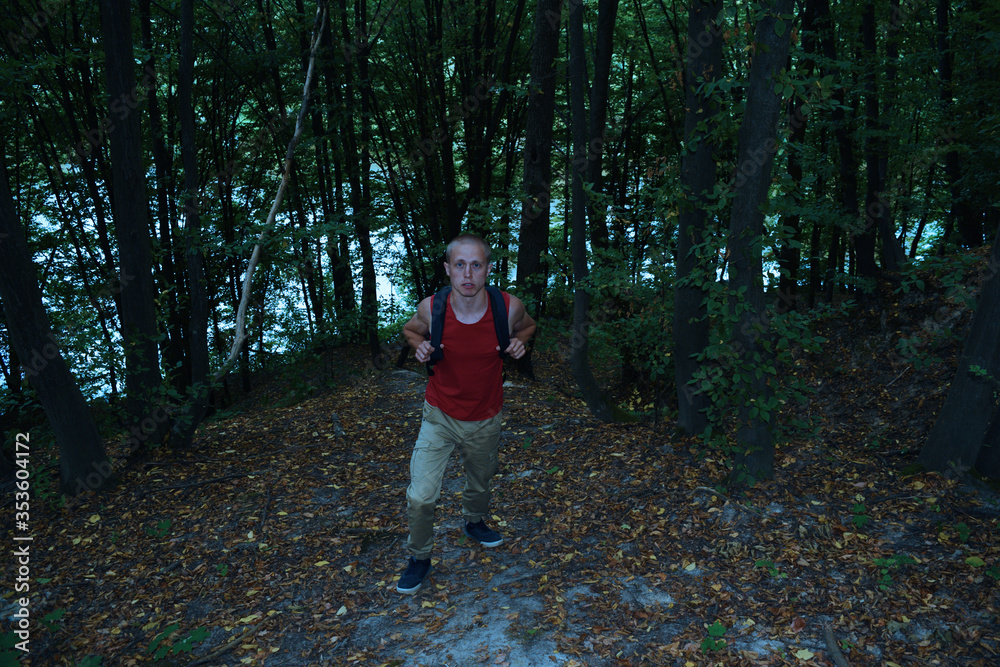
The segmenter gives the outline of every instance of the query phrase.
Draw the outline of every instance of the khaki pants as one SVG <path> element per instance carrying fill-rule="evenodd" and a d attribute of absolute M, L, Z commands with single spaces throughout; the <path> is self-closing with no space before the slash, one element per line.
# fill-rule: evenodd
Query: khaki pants
<path fill-rule="evenodd" d="M 462 496 L 463 515 L 468 522 L 475 523 L 487 515 L 491 496 L 491 479 L 497 469 L 501 414 L 487 420 L 470 422 L 453 419 L 437 408 L 425 402 L 423 408 L 422 423 L 410 461 L 410 483 L 406 493 L 409 529 L 408 549 L 416 559 L 429 558 L 433 545 L 433 525 L 435 509 L 439 499 L 446 465 L 454 448 L 459 445 L 466 477 L 466 481 Z"/>

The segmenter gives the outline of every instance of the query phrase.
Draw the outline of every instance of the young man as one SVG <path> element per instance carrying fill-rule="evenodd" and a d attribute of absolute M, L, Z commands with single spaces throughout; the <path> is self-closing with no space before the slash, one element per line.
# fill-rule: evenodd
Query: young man
<path fill-rule="evenodd" d="M 397 591 L 408 595 L 418 591 L 431 568 L 430 557 L 433 545 L 433 521 L 447 460 L 457 445 L 461 452 L 466 479 L 462 500 L 466 534 L 486 547 L 498 547 L 504 539 L 485 524 L 491 493 L 491 479 L 496 470 L 503 398 L 502 381 L 502 361 L 486 281 L 492 267 L 490 246 L 475 234 L 463 234 L 448 243 L 444 267 L 452 288 L 448 297 L 441 340 L 442 358 L 435 364 L 426 388 L 421 427 L 410 461 L 411 480 L 407 492 L 409 535 L 407 546 L 411 556 L 407 567 L 397 583 Z M 515 359 L 521 358 L 536 326 L 520 299 L 503 292 L 511 341 L 504 352 Z M 428 337 L 431 329 L 433 296 L 421 301 L 415 314 L 402 330 L 408 342 L 415 349 L 417 360 L 426 364 L 434 350 Z"/>

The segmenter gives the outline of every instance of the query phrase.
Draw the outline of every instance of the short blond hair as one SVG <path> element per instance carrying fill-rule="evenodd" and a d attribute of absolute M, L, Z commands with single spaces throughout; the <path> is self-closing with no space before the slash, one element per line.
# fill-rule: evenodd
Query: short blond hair
<path fill-rule="evenodd" d="M 485 256 L 484 259 L 487 264 L 491 263 L 492 250 L 489 244 L 480 236 L 474 233 L 466 232 L 457 236 L 447 245 L 445 255 L 446 262 L 450 262 L 451 250 L 456 246 L 463 243 L 477 243 L 482 247 Z"/>

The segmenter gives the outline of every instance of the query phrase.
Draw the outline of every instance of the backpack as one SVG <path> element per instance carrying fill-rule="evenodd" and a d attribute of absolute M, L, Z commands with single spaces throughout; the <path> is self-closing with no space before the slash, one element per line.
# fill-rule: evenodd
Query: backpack
<path fill-rule="evenodd" d="M 435 294 L 432 298 L 432 305 L 430 341 L 434 349 L 426 365 L 429 376 L 434 374 L 432 368 L 435 363 L 444 357 L 441 347 L 441 341 L 448 299 L 452 286 L 447 286 Z M 498 342 L 500 349 L 499 355 L 502 360 L 506 355 L 505 351 L 510 342 L 508 323 L 507 309 L 501 290 L 496 287 L 487 285 L 486 289 L 488 294 Z"/>

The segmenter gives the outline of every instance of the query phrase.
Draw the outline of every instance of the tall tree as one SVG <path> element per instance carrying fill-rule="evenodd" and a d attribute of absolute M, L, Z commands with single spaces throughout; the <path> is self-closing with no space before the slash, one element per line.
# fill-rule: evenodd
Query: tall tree
<path fill-rule="evenodd" d="M 962 243 L 968 247 L 980 247 L 983 243 L 982 217 L 973 216 L 962 190 L 962 165 L 957 146 L 953 142 L 945 155 L 945 169 L 951 196 L 951 206 L 944 237 L 946 241 L 956 221 Z M 954 56 L 950 44 L 949 28 L 951 0 L 938 0 L 936 12 L 938 63 L 938 73 L 940 81 L 940 90 L 941 112 L 943 117 L 950 118 L 954 115 Z"/>
<path fill-rule="evenodd" d="M 572 210 L 572 255 L 574 282 L 574 302 L 570 362 L 571 370 L 587 405 L 595 417 L 607 422 L 614 421 L 613 413 L 592 373 L 589 360 L 589 319 L 587 237 L 587 212 L 588 204 L 584 186 L 587 162 L 587 141 L 588 131 L 585 104 L 585 60 L 582 3 L 574 3 L 570 10 L 568 28 L 570 45 L 569 74 L 573 155 L 571 174 Z"/>
<path fill-rule="evenodd" d="M 357 84 L 360 94 L 360 124 L 361 128 L 360 163 L 360 179 L 358 197 L 352 201 L 352 216 L 362 259 L 361 321 L 362 325 L 361 332 L 367 342 L 371 358 L 377 360 L 381 352 L 378 336 L 378 316 L 377 277 L 374 262 L 374 252 L 371 240 L 371 222 L 373 218 L 371 159 L 371 123 L 373 94 L 369 70 L 369 58 L 372 44 L 368 37 L 367 0 L 355 0 L 355 18 L 356 34 L 364 37 L 358 52 Z M 352 196 L 354 188 L 352 183 Z"/>
<path fill-rule="evenodd" d="M 524 189 L 525 199 L 522 207 L 518 248 L 516 282 L 527 295 L 528 307 L 537 320 L 545 286 L 541 258 L 548 248 L 549 223 L 553 184 L 551 165 L 555 108 L 556 76 L 554 65 L 559 46 L 561 0 L 538 0 L 535 14 L 525 136 L 524 169 Z"/>
<path fill-rule="evenodd" d="M 776 129 L 781 110 L 781 98 L 775 91 L 775 78 L 785 64 L 789 49 L 793 0 L 776 0 L 762 4 L 763 16 L 757 21 L 753 43 L 753 57 L 749 75 L 746 104 L 738 135 L 737 176 L 728 240 L 730 285 L 735 312 L 733 338 L 739 368 L 759 370 L 767 353 L 762 341 L 768 335 L 763 283 L 762 244 L 764 229 L 764 206 L 767 200 L 776 142 Z M 769 419 L 771 391 L 767 372 L 746 372 L 736 381 L 741 399 L 736 436 L 737 452 L 734 463 L 734 482 L 738 484 L 773 477 L 774 445 Z"/>
<path fill-rule="evenodd" d="M 108 135 L 110 143 L 113 179 L 113 211 L 121 275 L 121 319 L 126 361 L 127 406 L 132 425 L 139 425 L 144 437 L 137 440 L 141 445 L 148 441 L 161 442 L 168 429 L 167 421 L 151 417 L 163 413 L 159 406 L 161 383 L 157 344 L 158 331 L 155 311 L 151 248 L 148 220 L 148 209 L 140 118 L 135 102 L 139 93 L 135 72 L 135 61 L 132 37 L 131 3 L 127 0 L 101 0 L 101 15 L 110 124 Z"/>
<path fill-rule="evenodd" d="M 208 402 L 210 363 L 208 345 L 208 300 L 202 238 L 199 193 L 201 189 L 195 138 L 195 117 L 193 99 L 194 71 L 194 0 L 181 0 L 181 31 L 178 102 L 181 130 L 181 155 L 184 174 L 185 205 L 183 209 L 185 217 L 184 237 L 190 316 L 188 337 L 191 377 L 188 400 L 184 412 L 186 418 L 179 421 L 173 432 L 177 436 L 172 444 L 181 447 L 190 446 L 196 429 L 207 412 Z"/>
<path fill-rule="evenodd" d="M 590 186 L 590 193 L 599 194 L 603 192 L 603 158 L 607 136 L 606 127 L 615 27 L 618 9 L 618 0 L 599 0 L 597 26 L 594 36 L 594 82 L 590 89 L 590 108 L 589 135 L 586 178 Z M 607 206 L 596 197 L 588 208 L 592 243 L 595 248 L 606 248 L 609 242 L 606 215 Z"/>
<path fill-rule="evenodd" d="M 830 115 L 837 147 L 838 167 L 838 199 L 844 219 L 856 221 L 859 215 L 857 168 L 849 119 L 845 111 L 849 109 L 843 84 L 834 89 L 835 104 Z M 834 21 L 831 15 L 829 0 L 816 0 L 815 20 L 824 62 L 821 71 L 824 77 L 837 75 L 836 64 L 838 55 Z M 835 224 L 831 230 L 830 247 L 826 285 L 826 296 L 828 301 L 832 300 L 844 251 L 841 244 L 844 233 L 842 224 Z M 873 261 L 871 269 L 873 275 L 876 268 Z"/>
<path fill-rule="evenodd" d="M 686 111 L 684 133 L 686 145 L 682 154 L 680 180 L 683 196 L 679 213 L 677 250 L 675 260 L 677 278 L 674 297 L 673 332 L 675 374 L 678 402 L 678 427 L 690 434 L 700 434 L 707 424 L 708 395 L 692 389 L 690 383 L 700 366 L 696 358 L 709 343 L 709 323 L 705 301 L 708 294 L 704 281 L 714 280 L 714 273 L 703 247 L 716 178 L 715 135 L 719 104 L 711 92 L 712 84 L 722 76 L 722 30 L 717 23 L 723 0 L 693 0 L 689 11 L 685 77 Z"/>
<path fill-rule="evenodd" d="M 805 144 L 808 100 L 802 95 L 795 95 L 788 103 L 789 136 L 787 169 L 791 184 L 790 193 L 793 204 L 792 210 L 784 215 L 781 222 L 784 232 L 787 236 L 778 251 L 779 277 L 778 301 L 777 306 L 780 311 L 795 309 L 798 302 L 799 269 L 801 257 L 802 237 L 803 168 L 802 157 L 806 150 Z M 816 44 L 814 29 L 815 1 L 807 0 L 801 14 L 801 31 L 805 57 L 798 68 L 806 77 L 810 77 L 815 66 L 814 55 Z M 818 226 L 814 224 L 814 231 L 818 233 Z"/>
<path fill-rule="evenodd" d="M 863 235 L 866 241 L 857 247 L 874 251 L 876 237 L 882 241 L 882 267 L 885 271 L 896 272 L 906 257 L 893 229 L 890 205 L 884 194 L 886 179 L 886 127 L 880 115 L 881 105 L 878 82 L 878 67 L 875 7 L 874 2 L 867 2 L 864 7 L 862 18 L 862 34 L 863 50 L 869 62 L 869 67 L 865 77 L 866 138 L 865 143 L 866 175 L 866 198 Z M 875 261 L 873 256 L 866 259 L 866 265 Z"/>
<path fill-rule="evenodd" d="M 991 423 L 997 419 L 998 409 L 997 392 L 1000 385 L 1000 228 L 989 259 L 987 276 L 979 296 L 974 318 L 944 404 L 926 441 L 921 450 L 919 460 L 928 470 L 945 471 L 951 469 L 966 470 L 975 466 L 979 457 L 992 460 L 986 471 L 994 476 L 998 475 L 996 455 L 982 448 Z"/>
<path fill-rule="evenodd" d="M 102 441 L 85 399 L 76 383 L 59 347 L 43 303 L 37 275 L 8 183 L 5 164 L 0 159 L 0 297 L 13 350 L 23 362 L 28 380 L 35 389 L 53 432 L 59 451 L 60 479 L 63 492 L 70 495 L 105 487 L 113 481 L 112 469 L 107 459 Z M 19 375 L 19 370 L 11 369 L 12 373 Z"/>

